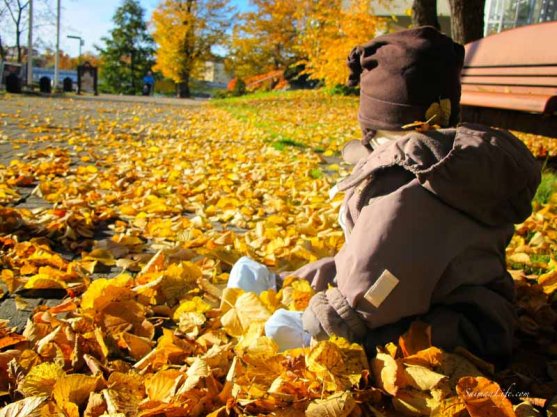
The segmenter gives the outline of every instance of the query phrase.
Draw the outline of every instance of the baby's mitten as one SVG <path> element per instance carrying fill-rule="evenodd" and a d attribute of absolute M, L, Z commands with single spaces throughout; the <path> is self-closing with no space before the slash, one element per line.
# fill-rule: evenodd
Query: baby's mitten
<path fill-rule="evenodd" d="M 335 287 L 318 293 L 313 296 L 303 316 L 303 320 L 304 330 L 308 331 L 312 337 L 319 340 L 332 335 L 343 337 L 352 342 L 357 342 L 364 338 L 367 332 L 367 328 L 363 319 L 349 304 L 338 288 Z"/>

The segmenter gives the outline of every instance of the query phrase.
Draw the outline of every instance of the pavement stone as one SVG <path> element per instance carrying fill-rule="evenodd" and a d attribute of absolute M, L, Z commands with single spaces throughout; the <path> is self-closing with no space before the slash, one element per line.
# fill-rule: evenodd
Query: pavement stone
<path fill-rule="evenodd" d="M 44 295 L 49 298 L 38 298 L 18 297 L 17 304 L 15 296 L 7 296 L 0 304 L 0 319 L 8 320 L 8 327 L 15 327 L 17 333 L 22 333 L 28 320 L 37 307 L 44 305 L 51 307 L 61 303 L 61 297 L 57 298 L 53 298 L 53 294 L 52 293 Z"/>

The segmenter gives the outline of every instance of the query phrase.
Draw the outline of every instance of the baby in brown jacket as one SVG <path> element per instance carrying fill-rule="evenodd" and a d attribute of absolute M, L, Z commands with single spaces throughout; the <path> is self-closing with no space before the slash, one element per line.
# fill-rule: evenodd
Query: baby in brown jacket
<path fill-rule="evenodd" d="M 460 346 L 493 361 L 503 361 L 511 355 L 515 317 L 513 304 L 514 284 L 506 269 L 505 248 L 514 232 L 514 224 L 522 222 L 531 212 L 531 202 L 540 181 L 540 167 L 526 147 L 510 133 L 479 125 L 459 124 L 460 76 L 464 58 L 464 48 L 432 27 L 421 27 L 379 37 L 353 50 L 349 57 L 350 85 L 360 85 L 359 119 L 363 134 L 363 140 L 347 144 L 342 157 L 355 165 L 353 173 L 338 184 L 338 190 L 346 193 L 339 218 L 347 239 L 337 256 L 310 263 L 292 274 L 310 280 L 317 292 L 303 315 L 303 330 L 318 340 L 335 334 L 365 345 L 368 353 L 374 354 L 376 345 L 396 340 L 414 319 L 430 323 L 434 345 L 450 350 Z M 425 120 L 441 128 L 420 133 L 414 130 L 404 133 L 406 125 Z M 272 338 L 282 330 L 276 324 L 268 333 Z"/>

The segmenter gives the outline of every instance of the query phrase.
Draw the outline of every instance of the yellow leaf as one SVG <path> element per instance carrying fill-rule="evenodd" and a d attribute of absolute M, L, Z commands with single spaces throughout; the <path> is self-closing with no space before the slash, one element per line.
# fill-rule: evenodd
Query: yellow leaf
<path fill-rule="evenodd" d="M 21 286 L 22 282 L 19 278 L 20 277 L 16 277 L 13 271 L 8 269 L 3 269 L 1 272 L 0 278 L 4 281 L 7 286 L 10 293 L 13 293 Z"/>
<path fill-rule="evenodd" d="M 52 392 L 55 384 L 65 373 L 60 365 L 53 363 L 43 363 L 33 367 L 30 371 L 20 383 L 19 386 L 19 390 L 27 396 L 40 395 L 45 395 L 49 396 Z"/>
<path fill-rule="evenodd" d="M 107 266 L 113 266 L 117 263 L 111 251 L 106 249 L 95 249 L 88 253 L 84 253 L 82 257 L 82 261 L 96 261 L 101 263 Z"/>
<path fill-rule="evenodd" d="M 409 356 L 427 348 L 431 347 L 431 327 L 426 323 L 419 321 L 413 321 L 408 331 L 399 337 L 399 345 L 401 349 L 404 357 Z"/>
<path fill-rule="evenodd" d="M 232 288 L 226 287 L 223 291 L 221 300 L 220 309 L 223 314 L 232 308 L 233 308 L 239 296 L 245 292 L 240 288 Z"/>
<path fill-rule="evenodd" d="M 196 296 L 189 300 L 183 301 L 175 311 L 173 315 L 173 320 L 178 321 L 182 313 L 191 312 L 204 313 L 210 310 L 211 306 L 207 303 L 200 297 Z"/>
<path fill-rule="evenodd" d="M 408 366 L 404 369 L 407 379 L 412 386 L 420 390 L 424 391 L 428 391 L 434 388 L 442 381 L 448 379 L 448 377 L 444 375 L 435 372 L 425 367 L 421 366 Z"/>
<path fill-rule="evenodd" d="M 224 315 L 222 315 L 220 320 L 224 331 L 231 336 L 239 338 L 243 334 L 244 330 L 239 318 L 237 312 L 236 308 L 232 308 L 227 311 Z"/>
<path fill-rule="evenodd" d="M 457 397 L 451 397 L 440 401 L 439 406 L 432 412 L 432 417 L 467 417 L 469 416 L 467 412 L 465 403 L 461 398 Z"/>
<path fill-rule="evenodd" d="M 399 390 L 396 396 L 392 400 L 395 410 L 405 415 L 414 416 L 420 416 L 431 415 L 433 399 L 428 393 L 410 390 Z"/>
<path fill-rule="evenodd" d="M 123 332 L 122 336 L 127 346 L 130 356 L 137 360 L 141 359 L 144 356 L 151 351 L 153 343 L 147 339 L 127 332 Z"/>
<path fill-rule="evenodd" d="M 312 347 L 306 359 L 307 368 L 316 374 L 319 379 L 325 384 L 325 389 L 332 391 L 335 391 L 340 388 L 335 377 L 341 375 L 345 369 L 345 366 L 341 351 L 337 345 L 329 341 L 321 341 Z"/>
<path fill-rule="evenodd" d="M 271 290 L 264 291 L 259 294 L 259 298 L 267 310 L 271 313 L 275 312 L 281 305 L 281 302 L 276 291 L 271 289 Z"/>
<path fill-rule="evenodd" d="M 310 300 L 314 293 L 313 289 L 308 281 L 303 279 L 296 279 L 288 281 L 287 285 L 283 286 L 279 294 L 282 300 L 282 304 L 287 305 L 289 310 L 298 311 L 302 311 L 306 309 Z"/>
<path fill-rule="evenodd" d="M 199 334 L 199 329 L 207 320 L 204 314 L 196 312 L 184 312 L 179 315 L 178 320 L 178 327 L 181 332 L 190 336 L 189 333 L 192 332 L 191 337 L 195 337 Z"/>
<path fill-rule="evenodd" d="M 95 308 L 100 310 L 105 306 L 114 301 L 122 300 L 132 298 L 133 294 L 130 289 L 132 281 L 130 276 L 124 274 L 111 279 L 101 278 L 93 281 L 82 296 L 81 307 L 85 309 Z"/>
<path fill-rule="evenodd" d="M 235 307 L 237 315 L 243 329 L 247 329 L 251 323 L 260 322 L 265 322 L 272 315 L 255 293 L 249 292 L 240 295 L 236 300 Z"/>
<path fill-rule="evenodd" d="M 498 384 L 483 377 L 474 377 L 468 376 L 459 379 L 456 388 L 458 395 L 464 402 L 471 417 L 516 417 L 511 403 L 506 397 L 503 391 Z"/>
<path fill-rule="evenodd" d="M 172 370 L 163 370 L 158 372 L 154 375 L 146 379 L 145 384 L 145 390 L 148 396 L 151 401 L 157 401 L 168 402 L 176 393 L 178 386 L 182 382 L 183 374 L 177 370 Z"/>
<path fill-rule="evenodd" d="M 550 295 L 557 290 L 557 271 L 551 271 L 546 273 L 539 276 L 538 280 L 538 284 L 542 286 L 544 293 Z"/>
<path fill-rule="evenodd" d="M 0 417 L 41 417 L 40 408 L 47 399 L 47 396 L 32 396 L 26 398 L 7 405 L 5 408 L 0 409 Z"/>
<path fill-rule="evenodd" d="M 432 103 L 426 112 L 425 119 L 439 125 L 442 127 L 448 127 L 450 123 L 451 109 L 451 102 L 449 98 L 445 99 L 441 99 L 437 102 Z"/>
<path fill-rule="evenodd" d="M 336 393 L 325 399 L 312 401 L 308 406 L 305 413 L 305 417 L 347 417 L 356 406 L 356 402 L 350 392 L 342 392 L 340 393 Z"/>
<path fill-rule="evenodd" d="M 202 277 L 202 271 L 198 266 L 189 261 L 185 261 L 178 264 L 172 264 L 167 267 L 163 274 L 163 278 L 160 285 L 160 292 L 169 305 L 174 305 L 178 299 L 182 297 L 184 293 L 188 288 L 196 285 L 197 280 Z"/>
<path fill-rule="evenodd" d="M 29 289 L 62 289 L 67 288 L 67 284 L 63 281 L 56 279 L 51 279 L 48 275 L 42 274 L 37 274 L 32 277 L 25 283 L 24 288 Z"/>
<path fill-rule="evenodd" d="M 205 360 L 198 357 L 196 358 L 191 366 L 186 373 L 187 377 L 183 384 L 177 392 L 177 394 L 186 393 L 191 390 L 197 387 L 197 386 L 203 378 L 206 378 L 212 375 L 210 368 L 207 364 Z"/>
<path fill-rule="evenodd" d="M 371 365 L 374 375 L 379 387 L 391 395 L 396 396 L 400 385 L 399 376 L 399 364 L 389 355 L 382 352 L 378 352 L 375 358 L 372 360 Z"/>
<path fill-rule="evenodd" d="M 76 404 L 79 406 L 84 404 L 88 398 L 90 393 L 95 391 L 99 382 L 99 377 L 93 377 L 80 374 L 70 374 L 68 375 L 64 375 L 58 379 L 53 388 L 53 396 L 58 406 L 63 407 L 64 403 L 68 401 Z"/>
<path fill-rule="evenodd" d="M 530 257 L 528 254 L 524 253 L 515 253 L 509 256 L 508 257 L 508 261 L 512 262 L 513 263 L 517 263 L 521 264 L 530 265 L 531 263 Z"/>

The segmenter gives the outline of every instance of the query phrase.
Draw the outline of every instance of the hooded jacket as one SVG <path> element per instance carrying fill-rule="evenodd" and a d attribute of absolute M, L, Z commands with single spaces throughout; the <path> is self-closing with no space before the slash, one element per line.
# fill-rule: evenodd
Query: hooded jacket
<path fill-rule="evenodd" d="M 365 344 L 369 354 L 375 352 L 375 345 L 397 340 L 412 320 L 418 318 L 429 323 L 432 329 L 432 343 L 450 351 L 459 345 L 496 362 L 511 355 L 515 315 L 513 306 L 514 284 L 506 269 L 505 249 L 514 232 L 514 224 L 522 222 L 531 212 L 531 202 L 541 178 L 539 165 L 524 144 L 510 133 L 478 125 L 463 124 L 458 127 L 422 133 L 414 132 L 380 147 L 360 160 L 349 177 L 338 185 L 345 194 L 344 204 L 349 232 L 343 247 L 334 258 L 327 258 L 301 268 L 294 274 L 310 280 L 317 291 L 304 315 L 304 327 L 316 338 L 333 333 Z M 336 287 L 325 289 L 335 281 Z"/>

